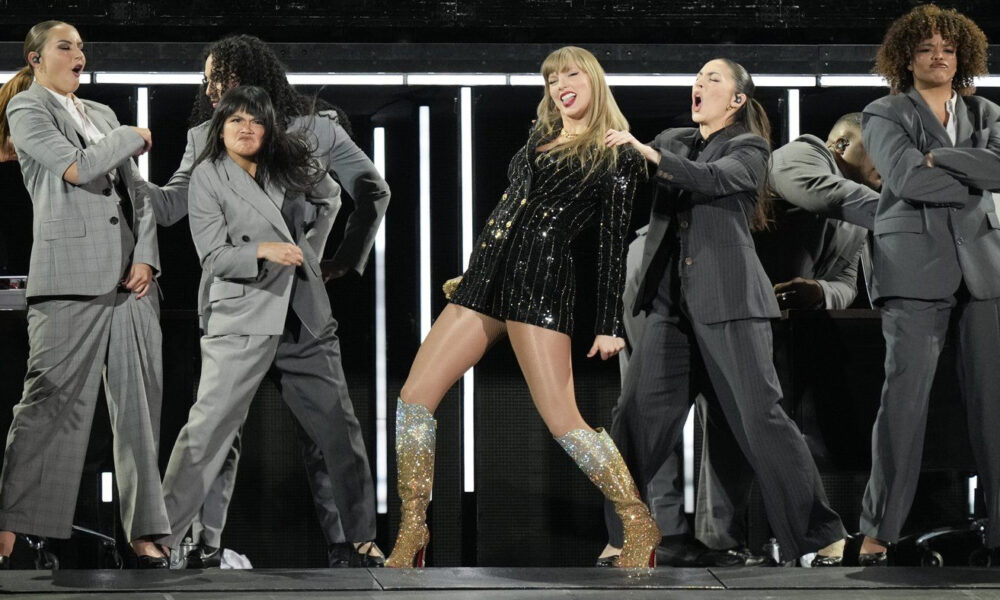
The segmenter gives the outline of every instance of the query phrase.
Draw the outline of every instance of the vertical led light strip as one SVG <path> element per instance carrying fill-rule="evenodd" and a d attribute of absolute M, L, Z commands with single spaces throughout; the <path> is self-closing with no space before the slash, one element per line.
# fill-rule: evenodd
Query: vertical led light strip
<path fill-rule="evenodd" d="M 387 396 L 387 339 L 386 316 L 386 285 L 385 236 L 386 220 L 384 217 L 376 234 L 374 246 L 375 272 L 375 415 L 376 437 L 376 489 L 377 513 L 386 514 L 388 509 L 387 416 L 388 409 Z M 385 127 L 376 127 L 373 132 L 373 151 L 374 165 L 383 178 L 385 178 Z"/>
<path fill-rule="evenodd" d="M 136 110 L 137 118 L 136 127 L 149 129 L 149 87 L 142 86 L 137 88 L 137 105 Z M 149 151 L 138 157 L 138 166 L 140 174 L 144 180 L 149 180 Z"/>
<path fill-rule="evenodd" d="M 683 428 L 683 466 L 684 488 L 684 509 L 685 513 L 693 514 L 695 510 L 695 476 L 694 472 L 695 456 L 695 433 L 694 428 L 696 421 L 696 413 L 694 404 L 692 404 Z"/>
<path fill-rule="evenodd" d="M 461 172 L 461 211 L 462 273 L 467 269 L 474 241 L 473 234 L 473 162 L 472 99 L 471 88 L 463 87 L 460 91 Z M 470 368 L 462 380 L 463 488 L 465 492 L 475 492 L 475 447 L 474 424 L 474 368 Z"/>
<path fill-rule="evenodd" d="M 787 89 L 787 136 L 786 143 L 796 139 L 800 134 L 800 89 Z"/>
<path fill-rule="evenodd" d="M 101 472 L 101 499 L 102 503 L 109 503 L 113 501 L 113 472 Z"/>
<path fill-rule="evenodd" d="M 975 507 L 976 491 L 978 487 L 978 476 L 974 475 L 968 477 L 968 516 L 974 517 L 975 513 Z"/>
<path fill-rule="evenodd" d="M 431 326 L 431 230 L 430 197 L 430 113 L 429 106 L 420 106 L 419 111 L 419 251 L 420 269 L 419 292 L 420 327 L 420 342 L 425 339 Z"/>

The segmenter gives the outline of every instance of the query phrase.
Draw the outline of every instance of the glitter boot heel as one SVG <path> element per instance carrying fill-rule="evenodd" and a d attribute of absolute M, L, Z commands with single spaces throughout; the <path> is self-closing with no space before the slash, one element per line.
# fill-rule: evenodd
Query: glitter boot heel
<path fill-rule="evenodd" d="M 655 567 L 655 550 L 661 539 L 659 528 L 651 517 L 645 504 L 641 499 L 636 486 L 615 444 L 604 430 L 589 431 L 577 428 L 555 439 L 588 477 L 613 504 L 624 526 L 624 539 L 622 551 L 615 566 L 627 568 Z"/>
<path fill-rule="evenodd" d="M 398 491 L 401 501 L 401 517 L 399 529 L 392 553 L 385 562 L 385 567 L 396 568 L 423 567 L 425 550 L 430 538 L 426 522 L 426 512 L 430 499 L 433 482 L 436 435 L 436 422 L 428 409 L 422 405 L 405 403 L 398 399 L 396 418 L 396 442 L 398 477 Z"/>

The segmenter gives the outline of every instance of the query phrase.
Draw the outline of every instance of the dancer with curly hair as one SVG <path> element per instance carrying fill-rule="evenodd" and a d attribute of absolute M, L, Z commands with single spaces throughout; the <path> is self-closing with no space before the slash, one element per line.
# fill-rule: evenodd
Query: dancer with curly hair
<path fill-rule="evenodd" d="M 868 105 L 864 110 L 863 141 L 883 182 L 874 224 L 872 299 L 882 312 L 882 327 L 886 344 L 885 383 L 872 437 L 872 470 L 863 501 L 861 527 L 865 536 L 859 559 L 862 565 L 887 565 L 887 546 L 897 541 L 913 500 L 919 478 L 930 391 L 944 341 L 950 337 L 957 346 L 956 363 L 962 397 L 966 405 L 971 444 L 990 517 L 985 544 L 994 551 L 1000 544 L 1000 423 L 1000 231 L 1000 218 L 992 192 L 1000 191 L 1000 106 L 974 95 L 974 78 L 987 74 L 985 34 L 973 21 L 956 11 L 923 4 L 892 23 L 878 52 L 874 71 L 888 79 L 892 93 Z"/>
<path fill-rule="evenodd" d="M 274 106 L 277 126 L 302 134 L 320 166 L 332 174 L 355 203 L 348 218 L 343 239 L 333 257 L 320 263 L 324 279 L 335 279 L 351 273 L 362 274 L 377 230 L 389 202 L 389 188 L 368 157 L 352 140 L 348 118 L 339 108 L 299 92 L 289 84 L 285 70 L 274 51 L 261 40 L 248 34 L 223 38 L 207 47 L 204 53 L 204 81 L 195 99 L 185 153 L 180 166 L 164 187 L 149 186 L 152 203 L 159 225 L 167 226 L 180 220 L 188 213 L 188 186 L 195 161 L 209 144 L 207 124 L 222 96 L 236 85 L 254 85 L 266 90 Z M 301 427 L 298 432 L 318 519 L 328 546 L 328 564 L 332 567 L 380 566 L 384 560 L 375 543 L 375 511 L 373 485 L 360 429 L 347 388 L 334 320 L 329 358 L 337 384 L 332 387 L 338 411 L 334 420 L 340 445 L 334 456 L 337 468 L 331 473 L 321 451 Z M 188 566 L 195 568 L 219 565 L 221 538 L 235 481 L 241 449 L 241 436 L 237 434 L 222 468 L 210 486 L 204 504 L 192 523 L 192 537 L 197 546 L 187 556 Z M 284 373 L 277 385 L 290 407 L 318 392 L 291 373 Z"/>

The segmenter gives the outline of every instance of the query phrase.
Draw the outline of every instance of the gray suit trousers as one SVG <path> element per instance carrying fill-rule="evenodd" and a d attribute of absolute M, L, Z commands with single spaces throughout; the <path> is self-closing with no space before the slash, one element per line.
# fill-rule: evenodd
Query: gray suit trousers
<path fill-rule="evenodd" d="M 969 299 L 958 300 L 955 296 L 942 300 L 888 299 L 882 305 L 882 329 L 886 341 L 885 378 L 881 403 L 872 434 L 872 470 L 862 505 L 861 529 L 866 535 L 888 542 L 897 542 L 911 506 L 919 478 L 930 393 L 940 354 L 947 336 L 952 335 L 957 347 L 956 359 L 961 396 L 966 406 L 971 447 L 979 472 L 979 482 L 985 496 L 989 520 L 986 543 L 988 547 L 1000 547 L 1000 437 L 996 434 L 1000 425 L 1000 299 L 979 300 Z"/>
<path fill-rule="evenodd" d="M 23 397 L 16 406 L 5 453 L 0 496 L 0 529 L 56 538 L 69 538 L 102 373 L 114 439 L 113 452 L 124 532 L 131 541 L 143 536 L 161 536 L 170 530 L 160 488 L 157 458 L 159 421 L 162 396 L 161 341 L 157 293 L 155 289 L 138 301 L 134 294 L 114 291 L 98 297 L 36 299 L 28 307 L 28 328 L 30 347 Z"/>
<path fill-rule="evenodd" d="M 282 336 L 203 336 L 202 341 L 202 372 L 197 400 L 175 444 L 163 483 L 163 490 L 172 532 L 161 541 L 172 547 L 177 547 L 198 513 L 231 452 L 238 430 L 244 421 L 257 388 L 273 364 L 276 374 L 275 382 L 296 418 L 323 457 L 331 480 L 336 482 L 331 492 L 347 539 L 353 541 L 371 540 L 375 537 L 374 490 L 360 428 L 348 395 L 340 360 L 339 342 L 335 334 L 336 323 L 332 319 L 318 339 L 311 336 L 306 328 L 287 329 Z"/>
<path fill-rule="evenodd" d="M 201 510 L 192 524 L 192 539 L 207 546 L 221 547 L 221 537 L 235 486 L 237 470 L 242 449 L 242 429 L 237 435 L 224 463 L 222 470 L 212 484 Z M 298 434 L 303 461 L 319 524 L 328 545 L 347 541 L 334 496 L 334 485 L 327 472 L 323 454 L 296 420 L 296 430 Z M 286 403 L 292 404 L 295 399 L 286 399 Z"/>
<path fill-rule="evenodd" d="M 829 507 L 816 466 L 800 433 L 779 405 L 781 394 L 773 364 L 770 323 L 764 319 L 746 319 L 705 325 L 688 319 L 686 315 L 665 315 L 655 310 L 649 315 L 641 342 L 632 355 L 621 398 L 624 411 L 621 426 L 628 430 L 630 440 L 622 440 L 617 430 L 611 432 L 639 486 L 643 491 L 681 437 L 684 420 L 695 395 L 702 392 L 710 404 L 716 402 L 759 480 L 770 525 L 779 542 L 784 561 L 824 547 L 847 535 L 836 513 Z M 611 532 L 622 531 L 611 505 L 605 504 L 605 515 Z M 621 539 L 619 533 L 611 535 L 612 544 Z"/>

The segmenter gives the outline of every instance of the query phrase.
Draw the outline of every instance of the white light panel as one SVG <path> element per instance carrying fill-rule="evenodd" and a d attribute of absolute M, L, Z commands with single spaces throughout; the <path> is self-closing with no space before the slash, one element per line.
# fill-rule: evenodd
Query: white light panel
<path fill-rule="evenodd" d="M 430 152 L 430 106 L 420 106 L 419 111 L 419 241 L 420 280 L 419 295 L 420 325 L 420 338 L 421 342 L 425 339 L 431 326 L 431 245 L 430 182 L 431 173 L 430 166 L 431 159 Z"/>
<path fill-rule="evenodd" d="M 406 76 L 407 85 L 429 85 L 452 86 L 479 86 L 484 85 L 503 86 L 507 85 L 507 74 L 488 74 L 468 73 L 446 74 L 428 73 L 424 74 L 416 73 L 411 73 Z"/>
<path fill-rule="evenodd" d="M 178 85 L 182 84 L 191 85 L 198 85 L 202 83 L 204 73 L 188 72 L 94 72 L 95 83 L 106 84 L 158 85 Z"/>
<path fill-rule="evenodd" d="M 463 87 L 460 91 L 461 172 L 461 212 L 462 268 L 463 272 L 467 269 L 474 241 L 472 213 L 473 209 L 473 140 L 472 91 L 470 87 Z M 463 378 L 462 385 L 463 488 L 465 492 L 475 492 L 474 383 L 474 368 L 470 368 Z"/>
<path fill-rule="evenodd" d="M 149 128 L 149 88 L 144 86 L 137 89 L 137 108 L 136 106 L 137 121 L 136 126 L 142 128 Z M 149 179 L 149 151 L 138 157 L 138 167 L 141 177 L 148 182 Z"/>
<path fill-rule="evenodd" d="M 798 89 L 789 89 L 786 91 L 787 95 L 787 137 L 786 142 L 794 140 L 800 136 L 800 93 Z"/>
<path fill-rule="evenodd" d="M 877 75 L 822 75 L 818 78 L 820 87 L 888 87 L 886 80 L 882 77 Z"/>
<path fill-rule="evenodd" d="M 287 75 L 288 81 L 294 85 L 405 85 L 405 74 L 365 73 L 356 74 L 350 73 L 291 73 Z"/>
<path fill-rule="evenodd" d="M 386 263 L 385 259 L 386 243 L 385 227 L 387 216 L 380 223 L 374 243 L 375 277 L 375 399 L 376 451 L 376 491 L 377 513 L 386 514 L 388 509 L 388 448 L 387 425 L 388 402 L 387 391 L 387 337 L 386 314 Z M 374 165 L 384 179 L 386 151 L 384 127 L 375 127 L 373 133 L 373 153 Z"/>

